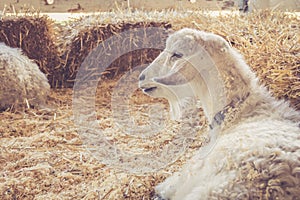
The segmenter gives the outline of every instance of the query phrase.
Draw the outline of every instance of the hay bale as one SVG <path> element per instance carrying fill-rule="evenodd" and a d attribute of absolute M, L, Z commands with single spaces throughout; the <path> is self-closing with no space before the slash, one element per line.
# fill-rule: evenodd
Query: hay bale
<path fill-rule="evenodd" d="M 0 42 L 0 77 L 1 81 L 0 88 L 0 110 L 4 110 L 10 108 L 14 108 L 16 109 L 24 107 L 24 105 L 28 107 L 32 106 L 36 107 L 41 106 L 45 103 L 46 97 L 50 90 L 50 86 L 46 77 L 39 69 L 37 65 L 28 58 L 22 54 L 20 50 L 15 48 L 11 48 Z"/>
<path fill-rule="evenodd" d="M 129 50 L 131 47 L 140 43 L 147 43 L 148 48 L 129 52 L 121 56 L 108 67 L 105 73 L 105 77 L 113 78 L 137 66 L 151 62 L 160 54 L 160 50 L 164 49 L 165 41 L 167 37 L 167 31 L 159 33 L 149 33 L 147 28 L 152 27 L 160 27 L 166 30 L 170 28 L 170 24 L 163 22 L 137 22 L 133 23 L 129 22 L 123 22 L 115 24 L 93 24 L 86 28 L 79 31 L 77 35 L 72 38 L 69 45 L 66 50 L 63 58 L 65 61 L 65 65 L 60 67 L 65 70 L 63 74 L 57 72 L 55 75 L 58 82 L 55 87 L 71 87 L 73 86 L 77 71 L 89 53 L 104 41 L 110 37 L 115 36 L 125 31 L 130 31 L 130 38 L 122 38 L 110 45 L 118 46 L 121 48 L 126 48 Z M 146 33 L 142 36 L 137 34 L 137 29 L 144 29 Z M 104 48 L 109 56 L 110 47 L 109 46 Z M 102 63 L 105 58 L 106 60 L 110 56 L 101 58 Z M 159 49 L 150 48 L 152 45 Z M 126 47 L 124 43 L 128 44 Z M 130 41 L 129 45 L 127 41 Z"/>
<path fill-rule="evenodd" d="M 53 77 L 52 75 L 56 69 L 61 63 L 60 57 L 60 53 L 55 43 L 56 33 L 55 26 L 52 20 L 51 21 L 48 17 L 35 15 L 26 15 L 21 17 L 17 16 L 3 16 L 3 20 L 0 20 L 0 42 L 3 42 L 7 45 L 14 48 L 21 48 L 25 55 L 31 59 L 39 66 L 40 70 L 48 76 L 49 82 L 53 82 Z"/>

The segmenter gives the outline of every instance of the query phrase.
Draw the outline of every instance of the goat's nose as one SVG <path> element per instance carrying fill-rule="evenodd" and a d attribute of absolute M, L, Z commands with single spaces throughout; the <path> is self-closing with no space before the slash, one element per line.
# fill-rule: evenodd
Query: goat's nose
<path fill-rule="evenodd" d="M 145 75 L 143 74 L 142 73 L 139 77 L 140 82 L 141 81 L 145 80 Z"/>

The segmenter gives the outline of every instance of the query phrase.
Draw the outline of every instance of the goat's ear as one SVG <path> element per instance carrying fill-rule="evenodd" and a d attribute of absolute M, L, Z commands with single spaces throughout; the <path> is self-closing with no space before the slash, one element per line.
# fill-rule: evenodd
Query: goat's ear
<path fill-rule="evenodd" d="M 164 85 L 180 85 L 185 84 L 189 82 L 194 78 L 197 73 L 196 69 L 195 69 L 191 66 L 187 66 L 183 65 L 178 69 L 169 73 L 165 76 L 154 78 L 154 81 Z"/>
<path fill-rule="evenodd" d="M 196 38 L 197 43 L 202 47 L 211 55 L 222 54 L 220 55 L 227 53 L 230 47 L 229 43 L 221 36 L 220 35 L 210 34 L 205 33 L 206 36 L 204 38 L 203 34 L 198 34 Z"/>

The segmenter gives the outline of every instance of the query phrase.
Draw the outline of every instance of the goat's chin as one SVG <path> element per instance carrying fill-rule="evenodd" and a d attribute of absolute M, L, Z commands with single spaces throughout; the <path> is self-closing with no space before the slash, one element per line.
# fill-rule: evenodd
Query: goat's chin
<path fill-rule="evenodd" d="M 160 96 L 157 96 L 157 91 L 153 90 L 150 90 L 146 91 L 148 90 L 143 90 L 143 93 L 151 97 L 157 98 L 158 97 Z"/>

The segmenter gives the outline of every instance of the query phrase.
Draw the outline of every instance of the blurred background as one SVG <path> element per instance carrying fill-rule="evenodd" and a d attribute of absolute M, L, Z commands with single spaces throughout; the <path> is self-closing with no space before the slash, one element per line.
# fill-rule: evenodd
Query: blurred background
<path fill-rule="evenodd" d="M 247 3 L 251 9 L 261 9 L 270 8 L 274 9 L 287 10 L 300 11 L 300 0 L 248 0 L 179 0 L 113 0 L 115 1 L 107 0 L 99 0 L 95 1 L 83 0 L 1 0 L 0 5 L 0 10 L 9 10 L 11 11 L 15 10 L 33 8 L 41 11 L 42 12 L 83 12 L 110 11 L 118 9 L 124 9 L 128 8 L 135 9 L 154 10 L 167 9 L 207 9 L 211 10 L 238 9 L 242 10 L 247 9 Z"/>

